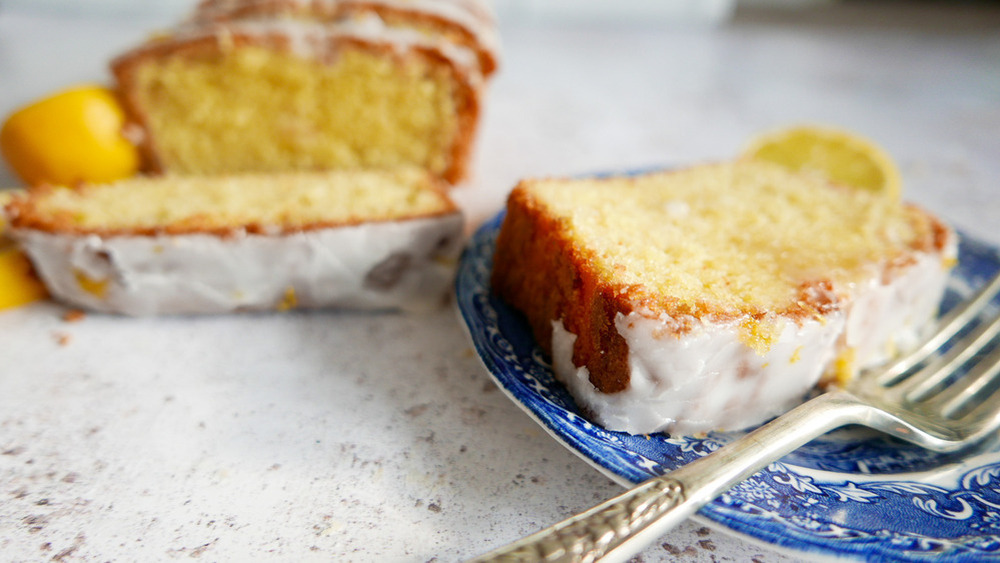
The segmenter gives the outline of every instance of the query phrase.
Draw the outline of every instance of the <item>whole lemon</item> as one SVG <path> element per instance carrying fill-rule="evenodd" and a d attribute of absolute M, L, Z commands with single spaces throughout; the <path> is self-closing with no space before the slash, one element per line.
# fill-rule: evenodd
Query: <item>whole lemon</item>
<path fill-rule="evenodd" d="M 102 86 L 88 84 L 70 88 L 19 109 L 9 116 L 0 130 L 0 151 L 13 171 L 27 184 L 33 185 L 45 183 L 72 186 L 82 182 L 107 182 L 134 175 L 139 165 L 138 149 L 122 135 L 125 119 L 124 111 L 113 92 Z"/>

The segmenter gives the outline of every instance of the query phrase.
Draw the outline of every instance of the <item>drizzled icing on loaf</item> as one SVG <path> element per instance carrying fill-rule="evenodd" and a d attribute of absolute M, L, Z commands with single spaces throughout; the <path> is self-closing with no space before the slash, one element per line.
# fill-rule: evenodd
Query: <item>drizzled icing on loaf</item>
<path fill-rule="evenodd" d="M 475 51 L 480 73 L 487 77 L 496 70 L 499 48 L 495 17 L 490 4 L 480 0 L 204 0 L 180 28 L 210 27 L 221 23 L 258 20 L 290 19 L 342 24 L 372 16 L 385 20 L 391 28 L 417 30 L 425 42 L 432 42 L 439 45 L 451 43 Z"/>

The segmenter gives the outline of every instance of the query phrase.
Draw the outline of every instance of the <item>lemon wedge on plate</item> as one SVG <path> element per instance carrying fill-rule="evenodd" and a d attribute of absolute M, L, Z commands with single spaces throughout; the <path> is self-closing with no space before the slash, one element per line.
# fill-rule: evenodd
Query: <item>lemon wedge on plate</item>
<path fill-rule="evenodd" d="M 773 162 L 795 171 L 823 176 L 826 180 L 839 184 L 867 190 L 899 200 L 901 192 L 900 172 L 893 159 L 881 148 L 870 140 L 849 131 L 830 127 L 807 125 L 801 125 L 768 132 L 754 138 L 743 152 L 743 157 Z"/>

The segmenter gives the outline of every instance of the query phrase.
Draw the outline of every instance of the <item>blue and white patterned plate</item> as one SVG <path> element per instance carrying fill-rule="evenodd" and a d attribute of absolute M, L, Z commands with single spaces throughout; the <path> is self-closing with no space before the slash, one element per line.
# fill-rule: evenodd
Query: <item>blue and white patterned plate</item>
<path fill-rule="evenodd" d="M 1000 440 L 961 455 L 933 453 L 863 428 L 848 428 L 826 435 L 759 472 L 705 507 L 699 515 L 737 534 L 800 552 L 865 560 L 964 561 L 1000 558 Z M 565 388 L 555 380 L 546 356 L 537 346 L 523 317 L 490 292 L 490 275 L 496 235 L 503 218 L 503 212 L 478 229 L 461 259 L 456 284 L 458 306 L 479 356 L 499 386 L 554 437 L 625 487 L 668 471 L 707 454 L 743 433 L 712 433 L 702 437 L 634 436 L 605 430 L 586 421 Z M 956 303 L 1000 269 L 1000 255 L 995 247 L 962 237 L 959 265 L 953 274 L 944 309 Z"/>

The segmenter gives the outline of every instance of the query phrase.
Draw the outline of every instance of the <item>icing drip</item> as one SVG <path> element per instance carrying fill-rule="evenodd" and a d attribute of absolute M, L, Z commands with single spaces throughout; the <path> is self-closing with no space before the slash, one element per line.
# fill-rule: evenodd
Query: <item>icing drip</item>
<path fill-rule="evenodd" d="M 460 249 L 463 220 L 458 212 L 445 216 L 320 229 L 277 235 L 245 234 L 229 237 L 200 234 L 151 236 L 75 236 L 22 229 L 13 232 L 54 296 L 73 305 L 99 311 L 133 315 L 219 313 L 243 310 L 328 307 L 421 309 L 439 304 L 450 289 L 454 259 Z"/>
<path fill-rule="evenodd" d="M 880 275 L 856 287 L 848 308 L 832 311 L 821 320 L 786 321 L 766 352 L 755 351 L 741 340 L 738 322 L 716 323 L 710 320 L 689 319 L 692 329 L 680 335 L 670 328 L 678 325 L 678 319 L 635 312 L 615 317 L 616 329 L 629 345 L 630 386 L 622 392 L 610 394 L 600 392 L 590 383 L 588 369 L 572 364 L 573 346 L 577 336 L 567 331 L 561 320 L 553 320 L 553 366 L 557 378 L 564 382 L 582 408 L 596 422 L 609 429 L 637 434 L 665 431 L 682 434 L 713 430 L 734 430 L 756 425 L 795 406 L 842 356 L 850 357 L 851 372 L 886 361 L 894 351 L 912 348 L 930 327 L 947 284 L 948 272 L 944 265 L 956 256 L 954 236 L 941 254 L 920 254 L 913 264 L 885 283 Z"/>

